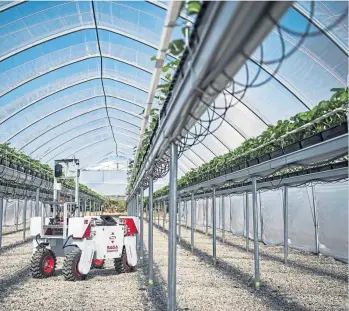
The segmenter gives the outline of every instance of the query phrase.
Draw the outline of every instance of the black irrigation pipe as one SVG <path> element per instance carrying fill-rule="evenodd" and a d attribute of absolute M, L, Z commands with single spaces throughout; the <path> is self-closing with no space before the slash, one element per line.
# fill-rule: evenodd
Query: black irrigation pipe
<path fill-rule="evenodd" d="M 95 27 L 96 36 L 97 40 L 100 57 L 101 74 L 101 78 L 100 78 L 102 86 L 104 96 L 104 100 L 106 112 L 108 119 L 108 120 L 112 134 L 116 147 L 116 151 L 117 149 L 117 143 L 115 137 L 115 136 L 112 125 L 110 119 L 108 109 L 107 101 L 106 97 L 107 98 L 104 85 L 103 76 L 103 59 L 100 44 L 98 29 L 97 24 L 96 16 L 95 13 L 94 2 L 93 0 L 91 1 L 92 5 L 93 15 Z"/>

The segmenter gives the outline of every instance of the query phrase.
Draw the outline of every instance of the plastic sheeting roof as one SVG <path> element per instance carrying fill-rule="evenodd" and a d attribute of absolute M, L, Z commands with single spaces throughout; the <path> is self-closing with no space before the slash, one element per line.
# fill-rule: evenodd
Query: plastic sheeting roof
<path fill-rule="evenodd" d="M 89 171 L 83 171 L 81 180 L 95 190 L 105 194 L 124 194 L 126 185 L 126 172 L 122 169 L 125 159 L 133 159 L 133 149 L 137 144 L 152 71 L 154 67 L 151 57 L 156 54 L 166 14 L 166 2 L 148 1 L 110 1 L 104 2 L 76 1 L 72 2 L 42 1 L 20 2 L 1 1 L 0 9 L 0 143 L 7 142 L 36 159 L 52 164 L 54 159 L 73 156 L 80 159 L 81 166 Z M 331 95 L 330 89 L 345 86 L 348 73 L 347 57 L 348 53 L 348 16 L 332 27 L 333 23 L 348 10 L 346 2 L 319 2 L 315 3 L 310 33 L 316 32 L 317 36 L 308 36 L 293 55 L 283 61 L 278 73 L 267 83 L 255 88 L 249 88 L 242 101 L 237 102 L 228 111 L 225 119 L 219 129 L 182 155 L 179 161 L 179 177 L 189 170 L 237 147 L 246 139 L 261 133 L 268 125 L 310 108 Z M 282 18 L 281 25 L 296 32 L 302 32 L 306 28 L 311 10 L 310 2 L 297 2 Z M 257 50 L 233 80 L 246 82 L 246 65 L 250 74 L 261 69 L 260 81 L 270 78 L 277 64 L 259 63 L 261 50 Z M 276 26 L 263 43 L 264 60 L 276 58 L 280 50 L 280 33 Z M 287 52 L 296 46 L 300 37 L 281 30 Z M 97 40 L 93 10 L 94 8 L 102 57 L 105 100 L 101 80 L 101 61 Z M 216 106 L 230 99 L 222 95 L 216 101 Z M 168 178 L 157 181 L 157 187 L 167 183 Z M 174 31 L 173 38 L 180 37 L 180 28 Z M 115 158 L 115 144 L 116 139 L 119 158 Z M 110 171 L 116 166 L 117 171 Z"/>

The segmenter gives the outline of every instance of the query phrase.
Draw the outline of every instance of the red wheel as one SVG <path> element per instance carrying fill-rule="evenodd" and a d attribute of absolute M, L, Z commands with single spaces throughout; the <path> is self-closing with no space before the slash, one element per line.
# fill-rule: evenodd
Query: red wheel
<path fill-rule="evenodd" d="M 51 255 L 49 255 L 45 257 L 42 262 L 43 271 L 48 274 L 52 272 L 54 269 L 55 265 L 55 261 L 53 256 Z"/>
<path fill-rule="evenodd" d="M 105 260 L 101 259 L 94 259 L 92 263 L 92 267 L 90 268 L 97 269 L 102 269 L 104 266 Z"/>
<path fill-rule="evenodd" d="M 56 258 L 54 253 L 49 249 L 44 248 L 40 248 L 35 251 L 35 252 L 32 257 L 31 262 L 31 268 L 32 276 L 35 278 L 46 278 L 54 275 L 56 263 Z"/>
<path fill-rule="evenodd" d="M 63 265 L 63 274 L 66 280 L 73 281 L 81 280 L 85 280 L 86 279 L 86 275 L 79 272 L 78 267 L 81 255 L 81 251 L 80 249 L 76 249 L 67 254 L 66 256 Z"/>

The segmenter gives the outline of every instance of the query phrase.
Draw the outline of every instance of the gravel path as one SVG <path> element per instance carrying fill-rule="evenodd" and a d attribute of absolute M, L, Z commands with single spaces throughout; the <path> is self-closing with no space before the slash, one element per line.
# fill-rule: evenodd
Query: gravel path
<path fill-rule="evenodd" d="M 212 266 L 212 243 L 210 234 L 195 232 L 195 246 L 194 255 L 190 251 L 190 230 L 181 227 L 182 241 L 177 250 L 177 294 L 178 310 L 230 310 L 298 310 L 302 311 L 319 310 L 331 310 L 342 311 L 347 310 L 347 265 L 323 256 L 317 256 L 290 249 L 289 263 L 286 267 L 282 262 L 282 248 L 260 245 L 261 259 L 261 276 L 262 286 L 260 291 L 256 292 L 253 287 L 253 241 L 250 242 L 250 253 L 245 253 L 245 239 L 226 233 L 225 243 L 217 242 L 217 267 Z M 128 310 L 165 311 L 167 303 L 167 257 L 168 247 L 167 232 L 154 227 L 154 281 L 153 300 L 149 299 L 146 289 L 147 279 L 147 265 L 139 266 L 135 273 L 118 275 L 114 273 L 112 262 L 108 262 L 104 270 L 92 270 L 85 282 L 68 282 L 64 280 L 61 269 L 63 259 L 58 260 L 57 275 L 49 279 L 35 280 L 31 278 L 28 265 L 31 257 L 31 241 L 22 241 L 22 232 L 6 235 L 6 247 L 0 253 L 0 310 L 36 310 L 41 307 L 53 310 Z M 148 239 L 148 225 L 146 222 L 144 239 L 146 248 Z M 217 235 L 219 239 L 221 234 L 219 231 Z"/>
<path fill-rule="evenodd" d="M 31 240 L 11 248 L 6 249 L 0 253 L 0 311 L 8 311 L 33 310 L 37 311 L 39 307 L 44 310 L 58 310 L 62 311 L 67 310 L 92 310 L 96 311 L 103 310 L 130 310 L 134 311 L 141 310 L 148 310 L 149 301 L 147 297 L 147 293 L 141 283 L 142 269 L 138 269 L 133 273 L 117 275 L 115 274 L 112 260 L 107 262 L 105 270 L 92 270 L 86 281 L 78 282 L 68 282 L 64 280 L 61 269 L 63 258 L 59 258 L 58 261 L 56 276 L 48 279 L 39 280 L 31 278 L 28 264 L 30 261 L 32 249 Z M 22 237 L 22 232 L 7 236 L 7 240 L 12 240 L 12 242 L 20 241 Z"/>
<path fill-rule="evenodd" d="M 282 247 L 271 247 L 260 244 L 261 262 L 261 290 L 257 293 L 253 287 L 253 241 L 250 241 L 250 253 L 245 253 L 245 238 L 234 236 L 226 232 L 225 244 L 217 241 L 217 265 L 215 269 L 212 264 L 212 237 L 199 232 L 195 232 L 195 245 L 194 256 L 190 251 L 190 231 L 182 227 L 182 242 L 177 255 L 177 300 L 179 310 L 299 310 L 303 311 L 318 310 L 348 310 L 347 301 L 348 296 L 347 265 L 327 257 L 314 255 L 291 249 L 289 251 L 289 263 L 287 267 L 282 263 L 283 253 Z M 154 261 L 159 274 L 159 278 L 165 282 L 167 278 L 167 233 L 154 228 Z M 218 237 L 222 234 L 218 232 Z"/>

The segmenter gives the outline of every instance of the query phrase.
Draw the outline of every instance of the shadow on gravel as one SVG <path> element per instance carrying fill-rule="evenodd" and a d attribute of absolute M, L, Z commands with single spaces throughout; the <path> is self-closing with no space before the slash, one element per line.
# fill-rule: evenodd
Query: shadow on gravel
<path fill-rule="evenodd" d="M 23 241 L 18 241 L 12 244 L 8 245 L 5 246 L 0 249 L 0 255 L 5 252 L 19 246 L 29 243 L 29 242 L 33 239 L 29 238 L 24 241 L 22 240 Z"/>
<path fill-rule="evenodd" d="M 163 311 L 167 310 L 167 283 L 161 276 L 160 271 L 154 260 L 153 267 L 153 288 L 151 300 L 152 306 L 154 310 L 159 311 Z M 146 249 L 144 249 L 144 262 L 143 266 L 139 266 L 138 270 L 142 270 L 143 278 L 139 275 L 139 283 L 143 286 L 141 287 L 145 293 L 148 293 L 148 288 L 146 284 L 148 283 L 148 254 Z M 185 309 L 187 308 L 182 309 L 177 306 L 176 311 L 184 311 L 189 309 Z M 145 307 L 144 311 L 149 311 L 149 309 Z M 148 297 L 150 295 L 145 295 Z"/>
<path fill-rule="evenodd" d="M 144 254 L 143 265 L 137 268 L 142 272 L 142 278 L 139 274 L 139 282 L 141 285 L 141 290 L 144 290 L 145 296 L 151 299 L 151 303 L 154 310 L 159 311 L 167 310 L 167 305 L 166 288 L 167 284 L 161 276 L 158 266 L 154 262 L 153 267 L 153 288 L 151 296 L 148 293 L 148 285 L 147 287 L 148 279 L 148 254 L 146 249 L 144 249 Z M 145 306 L 145 311 L 148 310 Z"/>
<path fill-rule="evenodd" d="M 306 266 L 297 262 L 293 260 L 288 259 L 288 266 L 291 267 L 296 267 L 306 273 L 316 274 L 320 276 L 325 276 L 330 277 L 334 279 L 346 282 L 348 282 L 348 277 L 349 276 L 336 273 L 330 271 L 326 271 L 316 267 L 312 267 Z M 261 258 L 277 262 L 284 263 L 283 258 L 278 257 L 274 255 L 260 252 L 260 256 Z M 242 246 L 229 241 L 224 241 L 224 244 L 235 248 L 243 251 L 247 250 Z M 196 230 L 196 232 L 206 235 L 206 233 L 200 230 Z M 217 237 L 217 241 L 219 241 L 223 243 L 223 241 L 222 237 Z M 208 233 L 207 235 L 211 237 L 212 237 L 212 234 Z"/>
<path fill-rule="evenodd" d="M 0 302 L 12 292 L 16 288 L 18 284 L 27 280 L 31 277 L 30 274 L 30 268 L 31 267 L 27 266 L 19 270 L 14 274 L 7 278 L 1 280 L 0 285 Z"/>
<path fill-rule="evenodd" d="M 241 288 L 245 289 L 255 296 L 260 298 L 270 310 L 286 310 L 309 311 L 309 309 L 295 301 L 290 301 L 290 297 L 283 297 L 279 290 L 267 284 L 263 283 L 259 291 L 254 290 L 254 286 L 253 277 L 237 268 L 233 266 L 221 259 L 217 259 L 217 263 L 215 268 L 221 271 L 221 272 L 240 284 Z M 194 254 L 206 263 L 210 263 L 213 264 L 213 259 L 210 255 L 205 252 L 194 247 Z M 190 252 L 191 250 L 191 244 L 181 239 L 180 245 L 186 250 Z M 165 228 L 164 233 L 168 234 L 168 230 Z M 163 231 L 163 229 L 156 226 L 159 230 Z"/>

